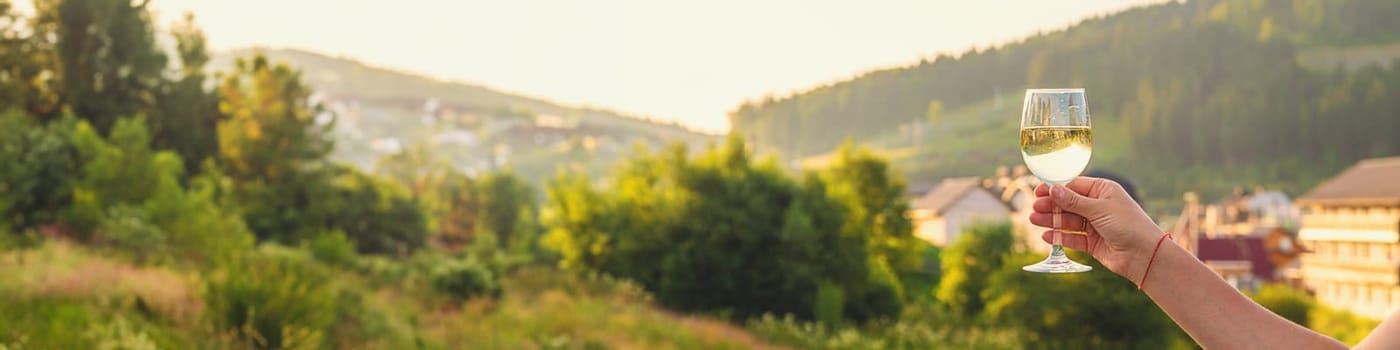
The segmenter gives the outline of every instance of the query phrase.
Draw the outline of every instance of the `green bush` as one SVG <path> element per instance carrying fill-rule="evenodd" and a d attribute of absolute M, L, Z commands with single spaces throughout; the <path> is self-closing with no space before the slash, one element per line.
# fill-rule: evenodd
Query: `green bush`
<path fill-rule="evenodd" d="M 1251 299 L 1282 317 L 1302 326 L 1310 326 L 1309 314 L 1316 306 L 1316 302 L 1304 292 L 1283 285 L 1273 284 L 1267 284 L 1248 295 Z"/>
<path fill-rule="evenodd" d="M 814 318 L 818 321 L 828 324 L 841 324 L 844 320 L 843 312 L 845 305 L 845 298 L 844 291 L 837 285 L 828 281 L 824 281 L 819 284 L 815 298 L 816 299 L 813 312 Z"/>
<path fill-rule="evenodd" d="M 80 167 L 70 135 L 76 122 L 74 118 L 64 118 L 44 125 L 22 112 L 11 110 L 0 113 L 0 157 L 5 163 L 0 168 L 0 228 L 9 227 L 17 233 L 34 226 L 53 223 L 63 217 L 65 210 L 72 201 L 72 178 Z"/>
<path fill-rule="evenodd" d="M 450 261 L 439 266 L 432 272 L 431 279 L 434 288 L 455 298 L 464 299 L 476 296 L 499 296 L 502 292 L 495 275 L 489 267 L 471 258 Z"/>
<path fill-rule="evenodd" d="M 1346 344 L 1355 345 L 1365 338 L 1373 330 L 1379 325 L 1379 321 L 1372 319 L 1364 318 L 1350 312 L 1323 306 L 1313 308 L 1309 315 L 1309 327 L 1323 334 L 1334 338 Z"/>
<path fill-rule="evenodd" d="M 609 189 L 594 189 L 587 179 L 563 174 L 551 184 L 542 220 L 550 229 L 542 243 L 559 254 L 561 267 L 588 269 L 637 281 L 667 306 L 681 311 L 729 315 L 741 320 L 767 313 L 792 314 L 799 319 L 813 319 L 819 283 L 826 281 L 841 286 L 845 304 L 842 316 L 858 321 L 896 316 L 901 305 L 897 266 L 903 266 L 904 259 L 888 259 L 897 255 L 885 250 L 887 241 L 902 241 L 900 224 L 873 228 L 847 220 L 854 215 L 876 221 L 893 219 L 870 211 L 887 203 L 849 205 L 840 200 L 862 198 L 833 196 L 833 189 L 885 183 L 876 179 L 851 179 L 850 183 L 829 184 L 827 178 L 810 172 L 800 181 L 793 180 L 776 162 L 754 162 L 741 136 L 733 135 L 721 146 L 692 157 L 682 144 L 655 154 L 642 154 L 618 166 Z M 874 178 L 887 175 L 882 172 L 861 172 Z"/>
<path fill-rule="evenodd" d="M 318 269 L 304 255 L 270 247 L 231 260 L 207 282 L 204 295 L 207 306 L 206 313 L 216 328 L 234 334 L 245 345 L 258 348 L 286 348 L 307 349 L 320 347 L 327 330 L 336 320 L 340 295 L 336 283 L 331 283 L 327 271 Z"/>
<path fill-rule="evenodd" d="M 354 243 L 349 240 L 343 232 L 337 230 L 325 232 L 313 238 L 307 243 L 307 247 L 313 257 L 322 262 L 338 266 L 351 267 L 356 264 L 357 256 Z"/>
<path fill-rule="evenodd" d="M 139 262 L 147 262 L 168 256 L 167 246 L 168 241 L 165 232 L 151 223 L 145 212 L 138 208 L 124 205 L 109 207 L 105 215 L 101 217 L 98 229 L 100 237 L 112 246 L 122 252 L 128 253 Z"/>

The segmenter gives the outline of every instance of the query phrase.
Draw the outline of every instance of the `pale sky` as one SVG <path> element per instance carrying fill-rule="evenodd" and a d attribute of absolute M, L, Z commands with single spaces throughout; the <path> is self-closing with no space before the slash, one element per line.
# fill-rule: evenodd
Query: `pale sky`
<path fill-rule="evenodd" d="M 726 114 L 742 102 L 769 94 L 783 96 L 880 68 L 910 64 L 922 58 L 1011 41 L 1042 31 L 1061 29 L 1084 18 L 1157 1 L 1149 0 L 851 1 L 783 1 L 507 0 L 489 1 L 415 0 L 151 0 L 161 26 L 167 26 L 187 10 L 193 12 L 215 50 L 256 45 L 303 48 L 401 70 L 472 83 L 574 105 L 597 106 L 658 119 L 675 120 L 699 130 L 726 131 L 729 127 Z"/>

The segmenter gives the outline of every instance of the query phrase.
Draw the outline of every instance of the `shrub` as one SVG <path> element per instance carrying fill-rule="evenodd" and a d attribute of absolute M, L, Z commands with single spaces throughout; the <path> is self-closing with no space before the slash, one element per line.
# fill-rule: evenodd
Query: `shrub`
<path fill-rule="evenodd" d="M 65 209 L 72 201 L 72 177 L 80 167 L 70 136 L 76 119 L 66 118 L 43 125 L 24 113 L 12 110 L 0 113 L 0 159 L 4 159 L 4 165 L 0 167 L 0 228 L 8 226 L 18 233 L 33 226 L 51 223 L 62 218 Z"/>
<path fill-rule="evenodd" d="M 266 247 L 258 251 L 233 259 L 207 283 L 205 292 L 208 314 L 216 328 L 233 334 L 245 345 L 261 348 L 319 348 L 327 328 L 334 323 L 340 295 L 335 284 L 328 282 L 327 271 L 319 270 L 303 255 Z"/>
<path fill-rule="evenodd" d="M 1282 317 L 1302 326 L 1310 326 L 1309 314 L 1316 304 L 1312 298 L 1305 293 L 1283 285 L 1269 284 L 1248 295 L 1251 299 Z"/>
<path fill-rule="evenodd" d="M 114 247 L 123 252 L 129 253 L 138 261 L 143 262 L 161 258 L 167 256 L 167 236 L 159 227 L 151 224 L 145 212 L 138 208 L 124 205 L 118 205 L 108 208 L 106 215 L 101 218 L 99 226 L 99 236 L 108 241 Z"/>
<path fill-rule="evenodd" d="M 354 266 L 357 256 L 354 243 L 349 240 L 344 233 L 338 230 L 323 232 L 322 234 L 312 238 L 307 244 L 308 249 L 313 257 L 318 260 L 328 264 L 346 267 Z"/>
<path fill-rule="evenodd" d="M 454 260 L 437 267 L 432 273 L 431 282 L 434 288 L 455 298 L 464 299 L 476 296 L 499 296 L 502 291 L 494 275 L 490 268 L 474 259 L 473 258 Z"/>
<path fill-rule="evenodd" d="M 845 303 L 845 298 L 844 291 L 837 285 L 828 281 L 824 281 L 819 284 L 815 298 L 816 299 L 813 312 L 816 320 L 828 324 L 839 324 L 844 321 L 843 310 Z"/>

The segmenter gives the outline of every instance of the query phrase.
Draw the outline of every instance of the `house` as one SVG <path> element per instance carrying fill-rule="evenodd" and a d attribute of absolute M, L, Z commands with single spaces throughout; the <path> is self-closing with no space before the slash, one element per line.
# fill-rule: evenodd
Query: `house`
<path fill-rule="evenodd" d="M 1364 160 L 1326 181 L 1298 199 L 1297 203 L 1303 210 L 1299 239 L 1312 250 L 1301 257 L 1302 280 L 1315 294 L 1320 302 L 1368 317 L 1381 319 L 1400 308 L 1400 180 L 1400 157 Z"/>
<path fill-rule="evenodd" d="M 1176 223 L 1170 230 L 1176 243 L 1195 256 L 1234 287 L 1241 289 L 1252 289 L 1262 283 L 1279 282 L 1301 287 L 1298 258 L 1304 250 L 1302 245 L 1297 243 L 1292 232 L 1269 221 L 1256 220 L 1258 216 L 1242 215 L 1243 204 L 1251 201 L 1243 191 L 1236 191 L 1235 195 L 1226 198 L 1219 204 L 1201 205 L 1195 193 L 1188 193 L 1183 197 L 1186 203 Z"/>
<path fill-rule="evenodd" d="M 1012 212 L 1012 208 L 1000 199 L 998 195 L 983 187 L 983 180 L 975 177 L 945 179 L 929 192 L 911 202 L 910 218 L 914 223 L 915 235 L 937 246 L 944 246 L 956 241 L 964 229 L 976 221 L 1004 221 Z"/>

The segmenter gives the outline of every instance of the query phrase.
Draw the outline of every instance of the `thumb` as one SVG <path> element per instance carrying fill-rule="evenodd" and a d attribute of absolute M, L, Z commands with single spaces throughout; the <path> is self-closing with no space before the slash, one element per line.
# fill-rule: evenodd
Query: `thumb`
<path fill-rule="evenodd" d="M 1086 197 L 1077 193 L 1062 185 L 1053 185 L 1051 189 L 1051 197 L 1058 206 L 1064 210 L 1079 214 L 1084 217 L 1089 218 L 1096 216 L 1095 208 L 1098 206 L 1099 199 Z"/>

